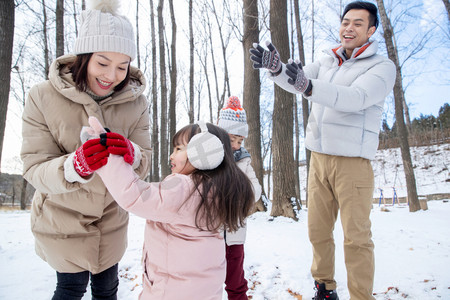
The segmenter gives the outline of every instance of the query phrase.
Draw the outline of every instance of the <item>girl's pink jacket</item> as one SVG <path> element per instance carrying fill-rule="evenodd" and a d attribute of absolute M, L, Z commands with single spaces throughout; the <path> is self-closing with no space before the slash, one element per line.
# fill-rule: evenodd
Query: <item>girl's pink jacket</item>
<path fill-rule="evenodd" d="M 226 272 L 225 245 L 222 234 L 198 229 L 195 225 L 195 212 L 200 199 L 197 192 L 192 193 L 194 185 L 189 175 L 172 174 L 161 182 L 149 183 L 139 179 L 130 165 L 125 162 L 121 156 L 110 155 L 107 165 L 97 171 L 110 193 L 122 208 L 136 215 L 146 219 L 143 259 L 144 272 L 143 277 L 143 290 L 139 299 L 163 300 L 222 299 L 223 287 Z"/>

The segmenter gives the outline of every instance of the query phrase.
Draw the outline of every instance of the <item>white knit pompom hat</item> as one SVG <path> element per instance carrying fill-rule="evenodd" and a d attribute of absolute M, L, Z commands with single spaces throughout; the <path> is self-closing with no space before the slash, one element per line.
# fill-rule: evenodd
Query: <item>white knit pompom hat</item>
<path fill-rule="evenodd" d="M 241 106 L 239 98 L 235 96 L 231 96 L 228 100 L 224 108 L 220 111 L 218 125 L 220 127 L 227 131 L 230 134 L 242 136 L 245 138 L 248 136 L 248 128 L 245 110 Z"/>
<path fill-rule="evenodd" d="M 201 130 L 201 132 L 193 136 L 189 142 L 187 146 L 187 156 L 191 165 L 200 170 L 211 170 L 217 168 L 222 162 L 224 158 L 224 148 L 222 143 L 220 139 L 215 135 L 209 132 L 207 128 L 207 124 L 201 120 L 197 122 Z"/>
<path fill-rule="evenodd" d="M 87 2 L 87 9 L 81 13 L 80 26 L 79 33 L 74 46 L 74 55 L 98 52 L 115 52 L 127 55 L 133 60 L 136 56 L 136 46 L 134 38 L 133 28 L 129 20 L 124 16 L 118 15 L 119 5 L 119 0 L 91 0 Z"/>

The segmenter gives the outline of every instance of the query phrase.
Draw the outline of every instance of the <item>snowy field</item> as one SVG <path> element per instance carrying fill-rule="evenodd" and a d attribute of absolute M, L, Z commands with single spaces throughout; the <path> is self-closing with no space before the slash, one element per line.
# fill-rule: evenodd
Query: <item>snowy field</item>
<path fill-rule="evenodd" d="M 374 291 L 376 299 L 414 299 L 419 300 L 450 299 L 450 203 L 449 199 L 428 202 L 428 210 L 410 213 L 407 205 L 381 206 L 374 203 L 371 216 L 376 265 Z M 249 217 L 247 240 L 245 247 L 245 269 L 250 289 L 248 294 L 252 300 L 268 300 L 311 299 L 314 293 L 310 269 L 312 253 L 307 234 L 307 212 L 305 208 L 300 213 L 298 222 L 282 217 L 272 219 L 269 212 L 259 212 Z M 28 211 L 0 211 L 0 299 L 10 300 L 35 299 L 51 299 L 56 280 L 55 272 L 34 253 L 34 242 L 29 223 L 30 215 Z M 419 195 L 442 193 L 450 193 L 449 172 L 448 168 L 450 149 L 449 144 L 441 146 L 434 146 L 411 149 Z M 140 264 L 143 236 L 144 220 L 131 215 L 129 230 L 129 246 L 125 255 L 119 265 L 120 273 L 119 299 L 128 300 L 137 299 L 141 289 L 141 268 Z M 385 197 L 390 197 L 389 192 L 395 186 L 399 197 L 407 195 L 399 150 L 378 151 L 373 164 L 376 177 L 376 187 L 383 187 Z M 346 286 L 346 274 L 343 255 L 343 237 L 339 218 L 335 228 L 336 250 L 336 279 L 338 286 L 338 293 L 341 300 L 350 299 Z M 374 191 L 374 197 L 379 197 L 379 191 Z M 90 299 L 89 291 L 83 299 Z"/>

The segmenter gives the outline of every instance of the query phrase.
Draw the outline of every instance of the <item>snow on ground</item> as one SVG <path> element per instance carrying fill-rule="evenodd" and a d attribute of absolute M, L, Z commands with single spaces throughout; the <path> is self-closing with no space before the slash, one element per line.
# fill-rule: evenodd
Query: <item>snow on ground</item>
<path fill-rule="evenodd" d="M 374 291 L 376 299 L 415 299 L 419 300 L 440 299 L 450 299 L 450 207 L 449 200 L 428 201 L 429 210 L 410 213 L 406 205 L 385 206 L 390 212 L 382 211 L 382 206 L 374 205 L 371 217 L 376 263 L 375 282 Z M 307 235 L 307 212 L 302 210 L 298 222 L 282 217 L 272 219 L 267 212 L 259 212 L 250 217 L 248 223 L 248 236 L 245 248 L 246 255 L 245 269 L 250 289 L 248 294 L 255 300 L 276 299 L 296 299 L 293 295 L 303 295 L 303 299 L 310 299 L 313 295 L 313 280 L 310 275 L 311 248 Z M 35 254 L 33 237 L 29 225 L 29 212 L 14 212 L 0 212 L 0 299 L 50 299 L 55 285 L 55 272 Z M 143 235 L 144 220 L 132 215 L 130 219 L 129 234 L 129 246 L 125 255 L 120 264 L 120 274 L 119 299 L 129 300 L 137 298 L 141 288 L 141 268 L 140 264 Z M 336 278 L 338 285 L 338 292 L 341 299 L 349 299 L 346 283 L 346 274 L 342 249 L 343 237 L 339 219 L 335 230 L 336 248 Z M 83 299 L 90 299 L 89 292 Z"/>
<path fill-rule="evenodd" d="M 407 205 L 380 206 L 375 202 L 371 215 L 376 265 L 374 291 L 376 299 L 414 299 L 419 300 L 450 299 L 450 200 L 428 201 L 428 210 L 410 213 Z M 249 217 L 247 239 L 245 246 L 245 270 L 249 283 L 249 295 L 254 300 L 280 300 L 299 299 L 300 294 L 304 299 L 311 299 L 314 293 L 310 269 L 312 253 L 307 234 L 307 209 L 300 210 L 298 223 L 285 217 L 270 218 L 270 208 L 268 212 L 259 212 Z M 14 300 L 33 299 L 50 299 L 55 287 L 56 279 L 55 272 L 34 253 L 34 241 L 29 225 L 30 211 L 0 211 L 0 299 Z M 450 193 L 449 171 L 447 167 L 449 162 L 450 146 L 446 145 L 411 148 L 418 191 L 419 195 L 442 193 Z M 129 230 L 129 246 L 119 266 L 120 272 L 119 300 L 136 300 L 141 290 L 141 254 L 145 221 L 131 214 Z M 397 148 L 378 152 L 376 158 L 373 162 L 376 188 L 383 187 L 385 197 L 392 197 L 391 187 L 395 187 L 399 197 L 406 196 L 406 191 L 400 153 Z M 340 299 L 350 299 L 346 286 L 346 274 L 343 255 L 343 236 L 339 218 L 335 228 L 336 251 L 336 274 L 337 288 Z M 91 299 L 89 290 L 83 299 Z M 374 192 L 374 198 L 379 197 L 379 190 Z"/>

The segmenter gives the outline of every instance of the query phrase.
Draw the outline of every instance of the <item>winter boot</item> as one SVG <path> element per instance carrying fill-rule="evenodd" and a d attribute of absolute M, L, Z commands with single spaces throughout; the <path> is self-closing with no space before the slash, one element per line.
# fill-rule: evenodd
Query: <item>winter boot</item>
<path fill-rule="evenodd" d="M 316 280 L 315 283 L 316 294 L 312 300 L 339 300 L 336 290 L 327 290 L 325 289 L 325 285 L 324 283 L 320 283 L 320 285 Z"/>

